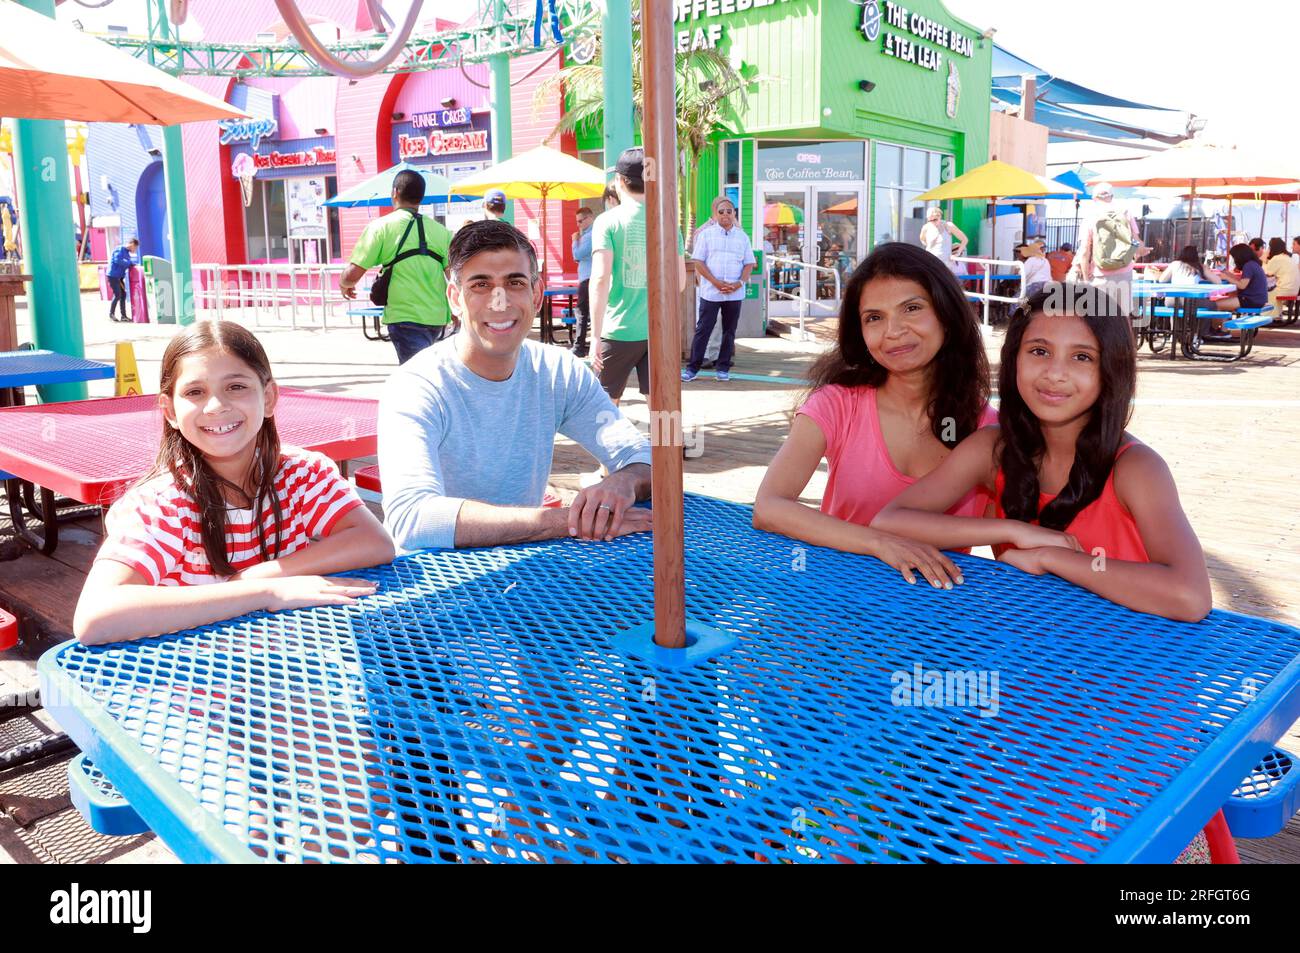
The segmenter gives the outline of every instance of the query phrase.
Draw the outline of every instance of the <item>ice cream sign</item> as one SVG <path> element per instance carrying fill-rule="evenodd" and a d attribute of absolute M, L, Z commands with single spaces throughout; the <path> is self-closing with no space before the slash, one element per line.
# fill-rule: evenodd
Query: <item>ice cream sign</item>
<path fill-rule="evenodd" d="M 263 138 L 274 138 L 278 128 L 278 122 L 273 118 L 260 118 L 258 119 L 230 120 L 219 120 L 218 125 L 220 132 L 220 144 L 225 145 L 234 142 L 249 142 L 255 151 Z"/>
<path fill-rule="evenodd" d="M 488 150 L 488 130 L 467 130 L 455 132 L 445 132 L 440 129 L 434 129 L 426 135 L 409 135 L 404 133 L 397 135 L 400 159 L 453 154 L 482 152 Z"/>

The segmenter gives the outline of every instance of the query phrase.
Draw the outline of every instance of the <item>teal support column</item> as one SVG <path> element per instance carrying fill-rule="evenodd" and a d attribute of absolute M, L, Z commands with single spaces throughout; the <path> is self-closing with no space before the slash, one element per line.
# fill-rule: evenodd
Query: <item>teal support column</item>
<path fill-rule="evenodd" d="M 74 228 L 65 123 L 57 120 L 17 120 L 14 124 L 15 159 L 24 266 L 33 275 L 28 303 L 35 347 L 84 358 L 83 327 L 76 255 L 73 242 Z M 88 394 L 83 383 L 47 385 L 38 389 L 43 401 L 83 400 Z M 55 0 L 20 0 L 25 7 L 53 19 Z"/>
<path fill-rule="evenodd" d="M 510 72 L 510 57 L 508 53 L 503 52 L 490 56 L 490 98 L 493 163 L 498 164 L 512 157 L 512 122 Z M 493 0 L 494 23 L 499 26 L 505 21 L 508 13 L 505 0 Z M 514 224 L 513 202 L 506 201 L 505 220 Z"/>
<path fill-rule="evenodd" d="M 607 0 L 602 17 L 602 65 L 604 100 L 603 122 L 604 164 L 606 168 L 612 167 L 622 151 L 634 145 L 633 63 L 632 18 L 630 0 Z M 672 15 L 669 9 L 663 15 Z"/>
<path fill-rule="evenodd" d="M 175 313 L 181 325 L 192 324 L 195 319 L 193 290 L 194 286 L 189 234 L 181 126 L 168 126 L 163 128 L 163 157 L 169 232 L 173 264 Z"/>

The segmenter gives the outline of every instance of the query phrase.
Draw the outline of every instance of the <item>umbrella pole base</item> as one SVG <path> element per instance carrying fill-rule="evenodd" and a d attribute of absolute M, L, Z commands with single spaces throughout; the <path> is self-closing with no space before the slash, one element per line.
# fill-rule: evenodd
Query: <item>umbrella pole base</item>
<path fill-rule="evenodd" d="M 654 622 L 650 621 L 616 634 L 613 639 L 613 646 L 620 654 L 661 668 L 678 669 L 695 667 L 710 659 L 729 652 L 739 645 L 739 640 L 734 634 L 688 619 L 686 623 L 686 646 L 682 648 L 664 648 L 654 642 Z"/>

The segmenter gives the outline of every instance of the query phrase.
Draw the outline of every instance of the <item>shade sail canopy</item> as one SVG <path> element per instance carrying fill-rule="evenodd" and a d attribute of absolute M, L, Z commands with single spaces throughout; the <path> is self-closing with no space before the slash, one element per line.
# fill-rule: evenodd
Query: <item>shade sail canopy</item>
<path fill-rule="evenodd" d="M 606 188 L 607 176 L 603 170 L 571 156 L 545 146 L 540 146 L 469 176 L 450 186 L 452 194 L 483 195 L 495 189 L 500 190 L 510 199 L 579 199 L 600 197 Z"/>
<path fill-rule="evenodd" d="M 1189 140 L 1162 152 L 1112 166 L 1102 174 L 1104 180 L 1116 186 L 1195 188 L 1198 194 L 1206 187 L 1283 185 L 1300 180 L 1300 159 L 1289 155 L 1283 149 L 1266 152 Z"/>
<path fill-rule="evenodd" d="M 1058 182 L 1040 176 L 999 160 L 993 160 L 916 197 L 915 201 L 937 201 L 955 199 L 980 199 L 993 200 L 1010 196 L 1033 197 L 1062 194 L 1073 197 L 1076 191 Z"/>
<path fill-rule="evenodd" d="M 404 161 L 378 174 L 326 201 L 323 205 L 338 207 L 390 206 L 394 179 L 399 172 L 408 170 L 419 173 L 425 179 L 425 195 L 421 204 L 428 204 L 452 200 L 469 201 L 466 197 L 450 195 L 450 180 L 428 169 Z"/>
<path fill-rule="evenodd" d="M 13 3 L 4 3 L 0 45 L 0 114 L 11 118 L 94 121 L 164 125 L 229 118 L 245 118 L 243 112 L 96 38 Z"/>
<path fill-rule="evenodd" d="M 1039 100 L 1052 103 L 1126 108 L 1174 112 L 1166 108 L 1115 97 L 1066 80 L 1013 54 L 995 44 L 992 65 L 992 84 L 994 88 L 1019 90 L 1024 76 L 1032 76 L 1037 82 L 1037 96 Z"/>

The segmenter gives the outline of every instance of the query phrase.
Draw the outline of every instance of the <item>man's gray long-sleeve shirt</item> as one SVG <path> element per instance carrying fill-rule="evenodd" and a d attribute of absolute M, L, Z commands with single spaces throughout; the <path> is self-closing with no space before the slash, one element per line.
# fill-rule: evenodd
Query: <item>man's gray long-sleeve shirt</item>
<path fill-rule="evenodd" d="M 511 378 L 495 382 L 476 375 L 460 359 L 457 336 L 428 347 L 397 370 L 387 383 L 380 404 L 378 423 L 379 460 L 384 496 L 385 524 L 400 549 L 453 548 L 458 512 L 466 498 L 501 506 L 541 506 L 551 468 L 555 434 L 562 433 L 581 444 L 612 472 L 635 463 L 651 463 L 649 442 L 613 405 L 594 374 L 566 350 L 525 340 Z"/>

